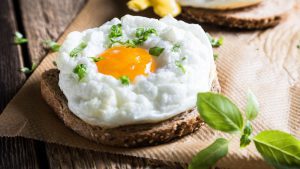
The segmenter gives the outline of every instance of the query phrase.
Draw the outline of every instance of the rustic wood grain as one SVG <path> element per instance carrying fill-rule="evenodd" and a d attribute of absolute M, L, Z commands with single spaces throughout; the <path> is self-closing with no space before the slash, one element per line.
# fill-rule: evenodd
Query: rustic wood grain
<path fill-rule="evenodd" d="M 150 169 L 159 168 L 170 169 L 174 168 L 178 169 L 186 167 L 178 163 L 166 162 L 161 161 L 157 160 L 152 160 L 143 158 L 139 158 L 127 156 L 110 154 L 84 150 L 73 148 L 65 147 L 54 144 L 49 144 L 46 146 L 47 150 L 47 156 L 50 157 L 49 160 L 50 168 L 57 169 L 68 168 L 81 169 L 85 168 L 94 169 L 108 169 L 112 168 L 113 169 L 117 168 L 132 169 L 141 169 L 146 168 Z"/>
<path fill-rule="evenodd" d="M 22 14 L 22 19 L 25 29 L 26 35 L 30 40 L 28 44 L 30 57 L 33 63 L 39 63 L 45 55 L 47 51 L 42 47 L 42 42 L 45 40 L 56 40 L 63 32 L 66 28 L 71 22 L 86 2 L 86 0 L 33 0 L 19 0 Z"/>
<path fill-rule="evenodd" d="M 0 102 L 0 114 L 8 102 L 14 95 L 25 81 L 26 77 L 23 73 L 19 71 L 23 64 L 22 55 L 20 46 L 13 45 L 13 35 L 17 29 L 16 18 L 14 11 L 14 6 L 11 0 L 2 0 L 0 7 L 0 29 L 1 27 L 0 35 L 1 39 L 0 44 L 0 94 L 1 97 Z M 37 158 L 35 152 L 33 141 L 28 139 L 20 138 L 0 138 L 0 168 L 7 168 L 11 169 L 24 168 L 37 168 Z"/>

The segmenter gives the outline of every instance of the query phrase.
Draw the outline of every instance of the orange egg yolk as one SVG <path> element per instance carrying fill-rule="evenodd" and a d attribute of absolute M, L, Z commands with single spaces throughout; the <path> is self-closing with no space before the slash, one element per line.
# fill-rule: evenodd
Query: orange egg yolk
<path fill-rule="evenodd" d="M 146 49 L 140 48 L 132 48 L 121 46 L 117 46 L 119 47 L 113 47 L 108 49 L 98 56 L 104 58 L 96 63 L 98 68 L 99 72 L 103 74 L 110 75 L 116 78 L 120 78 L 122 76 L 128 76 L 131 81 L 134 81 L 135 77 L 141 75 L 148 76 L 150 72 L 154 72 L 156 68 L 156 64 L 154 59 L 153 58 Z"/>

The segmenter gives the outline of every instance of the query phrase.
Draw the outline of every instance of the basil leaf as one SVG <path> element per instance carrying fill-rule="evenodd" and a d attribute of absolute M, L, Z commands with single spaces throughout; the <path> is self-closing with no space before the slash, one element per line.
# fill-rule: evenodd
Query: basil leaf
<path fill-rule="evenodd" d="M 249 90 L 247 96 L 247 101 L 246 112 L 246 116 L 248 120 L 252 120 L 256 118 L 258 114 L 259 105 L 257 99 L 253 93 Z"/>
<path fill-rule="evenodd" d="M 266 161 L 278 169 L 299 169 L 300 165 L 300 141 L 298 140 L 293 136 L 287 133 L 280 131 L 274 130 L 271 130 L 267 131 L 263 131 L 253 138 L 256 148 Z"/>
<path fill-rule="evenodd" d="M 208 92 L 206 93 L 199 93 L 197 99 L 197 107 L 201 117 L 209 126 L 217 130 L 218 130 L 231 133 L 232 132 L 242 131 L 243 127 L 243 118 L 241 113 L 237 106 L 229 100 L 229 99 L 222 95 Z"/>
<path fill-rule="evenodd" d="M 164 51 L 164 48 L 158 47 L 153 47 L 149 49 L 149 53 L 154 56 L 158 56 L 157 57 Z"/>
<path fill-rule="evenodd" d="M 73 73 L 77 74 L 79 81 L 80 81 L 85 77 L 87 72 L 87 68 L 85 64 L 79 64 L 73 69 Z"/>
<path fill-rule="evenodd" d="M 193 158 L 191 163 L 189 165 L 188 169 L 210 169 L 216 162 L 222 158 L 227 155 L 228 151 L 228 146 L 229 142 L 226 139 L 222 138 L 218 138 L 215 142 L 208 147 L 201 151 Z"/>
<path fill-rule="evenodd" d="M 129 85 L 130 84 L 130 80 L 129 77 L 124 75 L 125 76 L 121 76 L 120 78 L 121 84 L 125 85 Z"/>
<path fill-rule="evenodd" d="M 28 42 L 28 39 L 24 38 L 22 34 L 19 32 L 15 32 L 14 43 L 17 44 L 23 44 Z"/>
<path fill-rule="evenodd" d="M 47 40 L 42 43 L 44 44 L 46 48 L 50 49 L 52 52 L 55 52 L 59 51 L 59 50 L 61 46 L 62 45 L 60 45 L 57 43 L 51 40 Z"/>
<path fill-rule="evenodd" d="M 76 57 L 87 47 L 87 43 L 85 42 L 81 42 L 79 45 L 70 52 L 70 56 L 72 57 Z"/>

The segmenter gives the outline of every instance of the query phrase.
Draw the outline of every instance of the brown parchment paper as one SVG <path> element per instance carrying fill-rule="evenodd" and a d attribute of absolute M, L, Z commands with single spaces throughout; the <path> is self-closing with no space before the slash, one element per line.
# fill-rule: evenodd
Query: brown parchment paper
<path fill-rule="evenodd" d="M 42 98 L 40 92 L 40 83 L 41 75 L 44 71 L 54 67 L 52 62 L 57 54 L 49 54 L 43 61 L 18 93 L 12 100 L 0 116 L 0 136 L 7 136 L 9 137 L 20 136 L 68 146 L 99 151 L 143 157 L 177 162 L 188 163 L 198 151 L 214 141 L 214 139 L 222 136 L 233 140 L 230 146 L 230 154 L 218 163 L 218 167 L 251 169 L 254 168 L 270 168 L 270 166 L 266 165 L 257 153 L 253 144 L 245 149 L 238 149 L 239 145 L 238 138 L 232 138 L 212 130 L 205 126 L 195 133 L 185 137 L 177 141 L 166 144 L 156 146 L 140 148 L 128 149 L 108 147 L 90 141 L 76 134 L 76 133 L 64 126 L 63 122 L 58 119 Z M 256 95 L 260 103 L 260 113 L 257 119 L 253 123 L 255 134 L 260 131 L 266 129 L 278 129 L 289 132 L 299 138 L 300 136 L 300 84 L 290 80 L 288 73 L 275 62 L 270 62 L 263 51 L 239 38 L 235 33 L 224 33 L 225 37 L 225 44 L 214 52 L 220 54 L 217 63 L 218 74 L 222 89 L 222 93 L 231 98 L 242 110 L 245 106 L 246 96 L 247 89 L 251 89 Z M 114 11 L 106 0 L 90 0 L 87 5 L 78 16 L 59 40 L 61 44 L 65 36 L 71 31 L 80 31 L 92 27 L 99 26 L 113 15 Z"/>

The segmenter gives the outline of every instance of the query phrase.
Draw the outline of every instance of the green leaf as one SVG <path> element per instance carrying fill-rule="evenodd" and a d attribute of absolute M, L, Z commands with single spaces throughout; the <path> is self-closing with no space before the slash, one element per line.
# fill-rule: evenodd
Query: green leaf
<path fill-rule="evenodd" d="M 15 32 L 14 43 L 17 44 L 23 44 L 28 42 L 28 39 L 22 37 L 24 36 L 19 32 Z"/>
<path fill-rule="evenodd" d="M 32 68 L 25 67 L 21 68 L 20 71 L 26 74 L 30 74 L 31 73 L 36 69 L 37 65 L 38 64 L 33 63 L 31 67 Z"/>
<path fill-rule="evenodd" d="M 186 73 L 186 71 L 182 63 L 186 58 L 187 57 L 184 57 L 179 60 L 177 60 L 176 59 L 175 64 L 183 73 Z"/>
<path fill-rule="evenodd" d="M 181 45 L 179 43 L 175 43 L 177 44 L 174 44 L 171 50 L 173 52 L 179 52 Z"/>
<path fill-rule="evenodd" d="M 130 84 L 130 80 L 128 76 L 123 75 L 123 76 L 120 77 L 121 84 L 125 85 L 129 85 Z"/>
<path fill-rule="evenodd" d="M 70 52 L 70 56 L 72 57 L 76 57 L 87 47 L 87 43 L 85 42 L 81 42 L 79 45 Z"/>
<path fill-rule="evenodd" d="M 197 99 L 197 107 L 201 117 L 209 126 L 217 130 L 218 130 L 231 133 L 231 132 L 235 132 L 242 131 L 243 127 L 243 119 L 242 114 L 236 105 L 229 100 L 229 99 L 222 95 L 214 93 L 208 92 L 206 93 L 199 93 Z"/>
<path fill-rule="evenodd" d="M 80 81 L 85 77 L 87 72 L 87 68 L 85 64 L 79 64 L 73 69 L 73 73 L 77 74 L 79 81 Z"/>
<path fill-rule="evenodd" d="M 257 99 L 253 93 L 249 90 L 247 96 L 247 101 L 246 112 L 246 116 L 248 120 L 253 120 L 257 117 L 259 109 L 259 105 Z"/>
<path fill-rule="evenodd" d="M 53 52 L 58 52 L 60 49 L 61 45 L 60 45 L 54 41 L 50 40 L 47 40 L 42 43 L 46 46 L 45 47 L 49 49 Z"/>
<path fill-rule="evenodd" d="M 164 48 L 158 47 L 153 47 L 149 49 L 149 53 L 154 56 L 158 56 L 157 57 L 164 51 Z"/>
<path fill-rule="evenodd" d="M 274 130 L 270 130 L 268 131 L 263 131 L 253 138 L 256 147 L 259 152 L 264 158 L 265 160 L 276 168 L 279 169 L 299 169 L 300 167 L 300 141 L 298 140 L 293 136 L 287 133 L 280 131 Z"/>
<path fill-rule="evenodd" d="M 216 162 L 222 158 L 227 155 L 228 151 L 228 146 L 229 142 L 226 139 L 222 138 L 218 138 L 215 142 L 203 150 L 198 153 L 192 160 L 192 161 L 189 165 L 188 169 L 210 169 Z"/>

